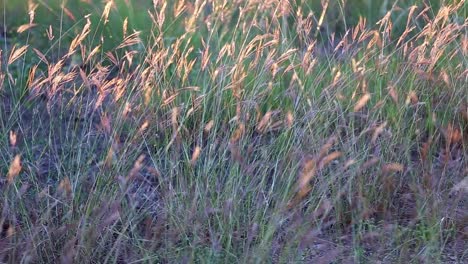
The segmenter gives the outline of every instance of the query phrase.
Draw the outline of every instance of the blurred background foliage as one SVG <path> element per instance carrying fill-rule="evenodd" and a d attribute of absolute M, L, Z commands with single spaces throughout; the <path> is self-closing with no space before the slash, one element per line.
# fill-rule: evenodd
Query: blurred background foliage
<path fill-rule="evenodd" d="M 50 45 L 46 43 L 34 43 L 34 41 L 47 40 L 46 31 L 52 25 L 56 41 L 64 41 L 73 39 L 81 30 L 86 21 L 85 16 L 91 14 L 90 18 L 95 36 L 101 36 L 101 33 L 107 37 L 106 41 L 111 43 L 104 43 L 105 47 L 110 48 L 122 40 L 122 25 L 125 18 L 128 18 L 128 29 L 143 29 L 151 23 L 147 10 L 151 7 L 151 1 L 143 0 L 114 0 L 114 4 L 109 15 L 109 21 L 104 27 L 102 19 L 98 14 L 102 14 L 105 6 L 105 1 L 87 0 L 28 0 L 20 0 L 16 1 L 6 0 L 0 0 L 2 11 L 0 12 L 2 24 L 6 30 L 9 37 L 13 38 L 17 37 L 16 29 L 21 25 L 29 23 L 29 19 L 28 10 L 33 8 L 35 11 L 34 23 L 36 24 L 35 29 L 27 33 L 35 35 L 40 34 L 42 38 L 29 38 L 35 45 L 39 44 Z"/>
<path fill-rule="evenodd" d="M 4 26 L 10 39 L 17 37 L 16 28 L 21 25 L 29 22 L 28 10 L 35 6 L 35 16 L 34 21 L 37 25 L 34 30 L 29 31 L 26 35 L 30 44 L 51 47 L 46 37 L 46 31 L 51 25 L 56 35 L 60 36 L 55 39 L 56 43 L 73 39 L 81 30 L 86 20 L 84 16 L 88 14 L 94 14 L 90 17 L 95 36 L 105 35 L 106 39 L 93 39 L 101 44 L 104 50 L 112 49 L 123 40 L 122 28 L 123 22 L 127 17 L 129 33 L 132 33 L 131 29 L 140 31 L 142 40 L 154 36 L 155 29 L 148 25 L 152 24 L 149 12 L 154 12 L 152 0 L 115 0 L 109 16 L 109 22 L 104 25 L 101 17 L 96 14 L 101 14 L 107 1 L 99 0 L 0 0 L 0 5 L 2 9 L 0 13 L 1 19 L 0 25 Z M 328 40 L 332 32 L 338 37 L 358 23 L 360 17 L 366 18 L 368 27 L 374 24 L 390 10 L 392 9 L 393 35 L 397 35 L 404 31 L 410 6 L 417 5 L 421 9 L 427 6 L 430 10 L 429 15 L 435 16 L 441 5 L 452 0 L 401 0 L 397 1 L 383 0 L 323 0 L 319 1 L 301 0 L 290 0 L 291 15 L 287 19 L 289 29 L 287 33 L 288 37 L 295 38 L 294 31 L 297 15 L 299 8 L 304 17 L 311 13 L 316 23 L 323 12 L 324 18 L 321 29 L 320 36 L 322 40 Z M 164 27 L 166 41 L 179 36 L 181 32 L 185 32 L 184 14 L 174 19 L 174 14 L 166 13 L 166 22 Z M 208 15 L 211 11 L 213 1 L 207 1 L 204 12 Z M 167 10 L 172 10 L 178 1 L 167 1 Z M 202 36 L 204 32 L 202 28 L 193 33 L 195 42 L 198 35 Z M 466 16 L 467 8 L 463 7 L 460 16 L 461 22 Z M 193 8 L 195 0 L 189 0 L 186 10 Z M 234 24 L 239 13 L 231 15 L 230 22 Z M 224 43 L 234 36 L 224 36 Z M 323 7 L 326 2 L 328 6 L 324 13 Z M 236 1 L 226 3 L 230 5 L 236 5 Z M 311 36 L 316 34 L 311 31 Z M 42 37 L 37 37 L 38 33 Z M 41 41 L 45 43 L 36 43 Z M 94 45 L 97 43 L 88 43 Z M 421 28 L 425 25 L 421 24 Z"/>

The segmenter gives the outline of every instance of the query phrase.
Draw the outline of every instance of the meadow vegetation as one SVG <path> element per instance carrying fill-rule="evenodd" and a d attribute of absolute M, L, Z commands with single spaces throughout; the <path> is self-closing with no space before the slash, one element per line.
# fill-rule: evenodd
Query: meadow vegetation
<path fill-rule="evenodd" d="M 199 262 L 248 263 L 467 263 L 468 132 L 467 5 L 464 1 L 269 0 L 83 1 L 5 1 L 1 3 L 3 32 L 0 37 L 0 263 L 162 263 Z"/>

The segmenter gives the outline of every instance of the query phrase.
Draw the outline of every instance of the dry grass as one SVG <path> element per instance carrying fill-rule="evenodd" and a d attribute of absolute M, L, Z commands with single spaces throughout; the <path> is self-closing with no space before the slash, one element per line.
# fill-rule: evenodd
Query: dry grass
<path fill-rule="evenodd" d="M 403 9 L 395 5 L 373 26 L 360 17 L 358 25 L 345 25 L 347 30 L 325 36 L 321 29 L 330 23 L 333 1 L 322 1 L 322 9 L 308 13 L 306 1 L 269 0 L 265 1 L 153 1 L 147 12 L 118 16 L 136 7 L 129 2 L 80 3 L 95 8 L 94 12 L 81 18 L 78 11 L 64 5 L 59 10 L 61 24 L 45 25 L 35 13 L 56 8 L 39 1 L 30 0 L 28 23 L 18 26 L 14 45 L 2 44 L 0 82 L 0 261 L 41 263 L 116 262 L 120 263 L 219 262 L 394 263 L 398 262 L 463 263 L 467 258 L 466 246 L 468 217 L 466 204 L 468 104 L 466 58 L 468 47 L 465 1 L 454 1 L 436 10 L 422 4 Z M 139 16 L 147 18 L 146 28 L 132 29 Z M 393 29 L 406 13 L 402 28 Z"/>

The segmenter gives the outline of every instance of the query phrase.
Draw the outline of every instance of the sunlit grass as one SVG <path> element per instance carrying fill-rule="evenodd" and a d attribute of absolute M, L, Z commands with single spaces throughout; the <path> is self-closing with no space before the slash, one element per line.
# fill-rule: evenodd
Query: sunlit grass
<path fill-rule="evenodd" d="M 0 254 L 2 262 L 151 262 L 302 262 L 311 263 L 354 262 L 462 262 L 466 257 L 466 154 L 468 111 L 466 57 L 468 47 L 466 22 L 461 18 L 467 7 L 464 1 L 431 6 L 409 1 L 378 7 L 378 12 L 370 13 L 371 1 L 357 1 L 344 6 L 336 1 L 324 1 L 315 7 L 301 1 L 154 1 L 144 8 L 138 1 L 51 1 L 28 1 L 23 20 L 7 22 L 8 34 L 1 43 L 0 130 L 0 210 Z M 364 17 L 344 16 L 359 9 Z"/>

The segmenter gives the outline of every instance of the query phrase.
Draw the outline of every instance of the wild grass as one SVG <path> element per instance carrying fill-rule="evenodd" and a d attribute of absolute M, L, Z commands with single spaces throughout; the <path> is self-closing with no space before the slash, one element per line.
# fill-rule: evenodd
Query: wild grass
<path fill-rule="evenodd" d="M 369 1 L 322 1 L 320 6 L 312 6 L 306 1 L 228 1 L 206 0 L 154 1 L 143 9 L 138 1 L 29 1 L 25 2 L 24 21 L 17 25 L 7 9 L 23 10 L 4 1 L 5 32 L 1 43 L 0 106 L 0 261 L 8 263 L 138 263 L 221 262 L 260 263 L 269 262 L 342 263 L 464 263 L 467 258 L 467 130 L 468 120 L 467 65 L 468 39 L 465 1 L 449 1 L 431 6 L 427 1 L 383 3 L 377 13 L 367 13 L 362 5 L 375 5 Z"/>

